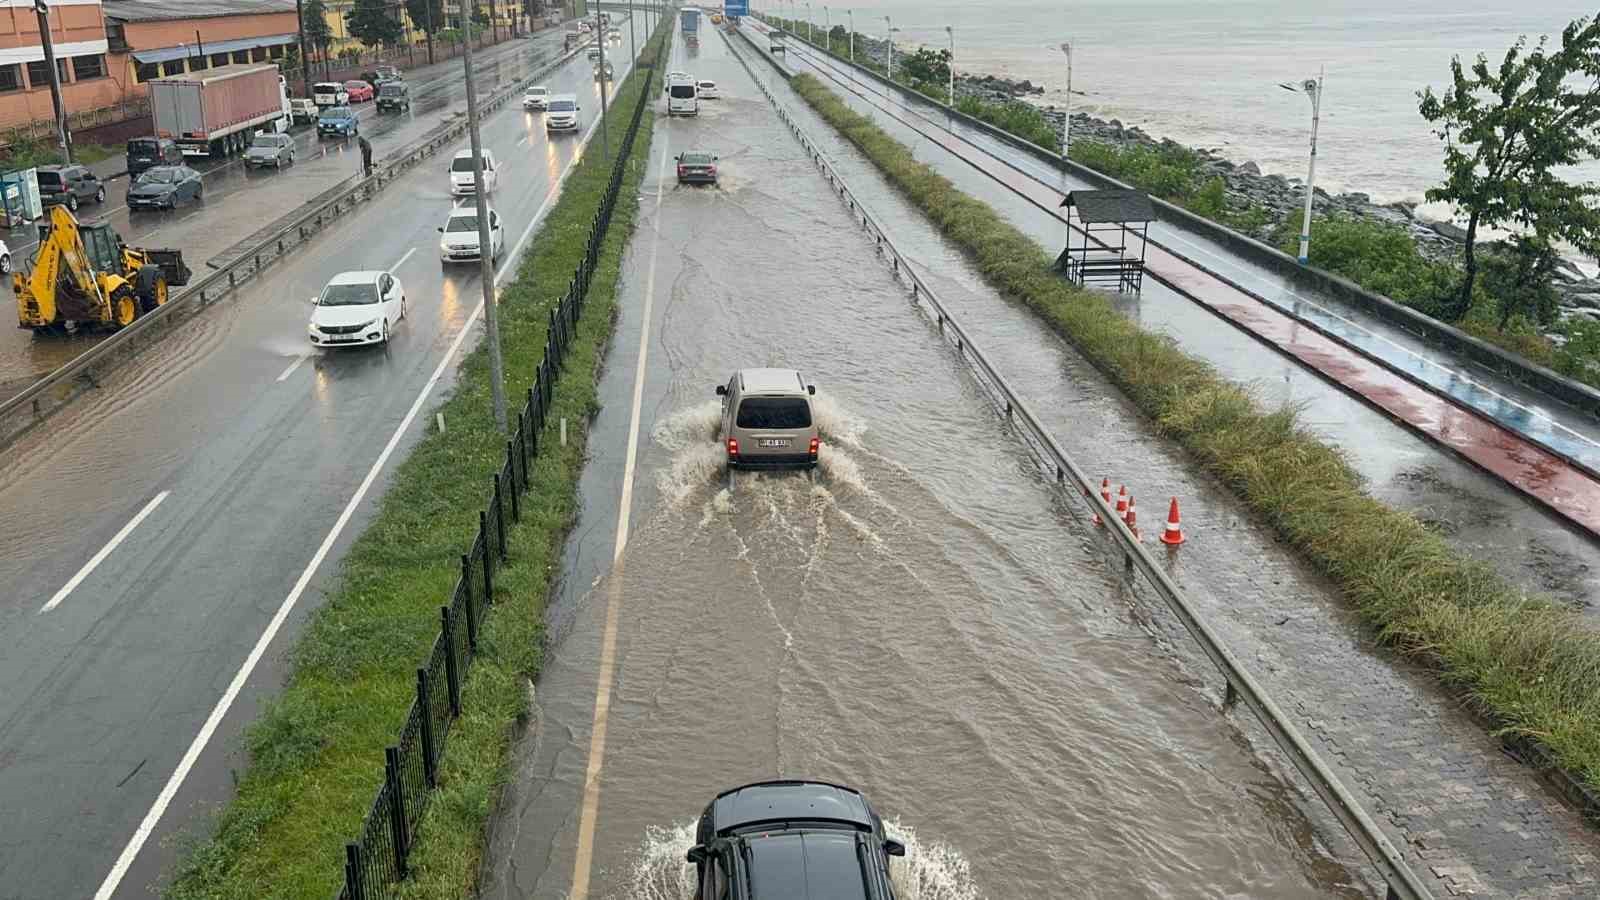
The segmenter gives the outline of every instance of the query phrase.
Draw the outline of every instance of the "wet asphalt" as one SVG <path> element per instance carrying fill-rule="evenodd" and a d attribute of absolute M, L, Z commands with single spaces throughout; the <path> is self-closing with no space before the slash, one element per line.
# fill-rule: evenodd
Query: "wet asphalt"
<path fill-rule="evenodd" d="M 240 157 L 217 159 L 192 158 L 189 164 L 203 175 L 204 199 L 173 211 L 130 211 L 123 202 L 129 183 L 126 175 L 108 181 L 106 202 L 81 206 L 77 215 L 84 220 L 107 221 L 133 246 L 180 248 L 197 279 L 211 271 L 206 262 L 247 240 L 262 228 L 359 175 L 360 155 L 355 139 L 320 139 L 312 126 L 296 126 L 296 161 L 283 169 L 249 169 Z M 380 113 L 371 102 L 356 105 L 361 134 L 372 143 L 377 164 L 440 124 L 466 111 L 460 58 L 406 72 L 413 93 L 410 111 Z M 8 397 L 105 338 L 104 332 L 35 337 L 31 331 L 0 326 L 0 399 Z M 562 33 L 547 31 L 528 39 L 511 40 L 479 52 L 474 58 L 475 72 L 485 96 L 503 84 L 560 57 Z M 6 236 L 15 267 L 20 269 L 38 246 L 32 226 Z M 10 276 L 3 277 L 6 298 L 12 298 Z"/>
<path fill-rule="evenodd" d="M 911 303 L 722 40 L 708 33 L 696 53 L 677 43 L 672 66 L 717 81 L 723 94 L 694 119 L 658 118 L 639 227 L 624 260 L 620 320 L 600 386 L 601 410 L 591 428 L 580 519 L 565 550 L 562 581 L 548 613 L 548 649 L 510 787 L 494 824 L 485 896 L 499 898 L 683 898 L 687 827 L 716 791 L 763 777 L 819 777 L 861 787 L 884 817 L 919 839 L 901 886 L 913 897 L 1359 896 L 1366 890 L 1343 848 L 1331 851 L 1315 814 L 1193 686 L 1183 663 L 1152 649 L 1152 629 L 1073 513 L 1033 480 L 1028 453 L 953 352 Z M 825 451 L 818 473 L 724 474 L 716 459 L 714 386 L 746 365 L 797 366 L 816 384 Z M 718 154 L 720 182 L 714 189 L 676 185 L 669 157 L 691 148 Z M 630 531 L 618 558 L 617 511 L 631 474 Z M 606 704 L 604 743 L 596 754 L 595 709 Z M 585 821 L 586 786 L 595 771 L 594 817 Z M 637 434 L 636 471 L 628 471 L 629 440 Z M 614 646 L 614 677 L 605 677 L 606 645 Z"/>
<path fill-rule="evenodd" d="M 282 681 L 284 653 L 348 543 L 364 524 L 393 464 L 376 471 L 369 495 L 340 518 L 390 440 L 402 455 L 453 380 L 453 367 L 441 364 L 482 296 L 477 265 L 443 266 L 437 256 L 439 226 L 451 207 L 445 155 L 419 168 L 341 224 L 342 235 L 322 237 L 125 368 L 47 427 L 12 446 L 0 485 L 0 636 L 0 756 L 6 775 L 0 782 L 0 897 L 86 897 L 94 894 L 265 630 L 304 576 L 305 596 L 292 610 L 122 882 L 116 897 L 144 896 L 175 860 L 180 836 L 202 833 L 244 762 L 238 734 Z M 508 251 L 553 201 L 551 188 L 581 152 L 579 136 L 546 136 L 541 117 L 513 104 L 484 121 L 483 140 L 507 166 L 491 202 L 506 221 Z M 409 311 L 388 348 L 316 353 L 307 344 L 308 301 L 334 273 L 354 269 L 390 269 L 404 285 Z M 577 92 L 586 129 L 597 116 L 599 87 L 581 56 L 547 79 L 552 92 Z M 47 612 L 40 611 L 125 525 L 156 504 L 104 561 Z M 502 74 L 547 49 L 502 54 Z M 327 537 L 342 524 L 319 566 L 309 567 Z M 251 229 L 261 224 L 247 208 L 234 211 Z M 628 71 L 626 31 L 616 77 Z M 416 424 L 396 432 L 415 405 Z M 420 397 L 437 370 L 439 386 Z"/>

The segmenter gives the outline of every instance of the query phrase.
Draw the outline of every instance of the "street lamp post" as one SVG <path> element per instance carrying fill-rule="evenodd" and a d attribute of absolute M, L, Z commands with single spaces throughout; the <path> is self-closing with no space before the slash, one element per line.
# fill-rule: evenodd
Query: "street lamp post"
<path fill-rule="evenodd" d="M 1066 57 L 1067 69 L 1066 102 L 1065 117 L 1063 127 L 1063 140 L 1062 155 L 1063 159 L 1068 158 L 1070 147 L 1071 108 L 1072 98 L 1072 46 L 1070 42 L 1063 42 L 1060 46 Z"/>
<path fill-rule="evenodd" d="M 825 29 L 824 33 L 826 48 L 831 55 L 832 46 L 831 31 L 831 19 L 828 6 L 824 5 L 823 7 L 825 19 Z"/>
<path fill-rule="evenodd" d="M 1323 73 L 1319 72 L 1318 78 L 1305 80 L 1297 85 L 1286 82 L 1280 83 L 1280 87 L 1292 92 L 1300 92 L 1307 95 L 1312 105 L 1313 114 L 1302 229 L 1300 235 L 1298 261 L 1303 265 L 1308 264 L 1310 234 L 1315 185 L 1316 148 L 1320 116 L 1320 104 L 1323 88 Z"/>
<path fill-rule="evenodd" d="M 849 24 L 849 54 L 850 62 L 854 65 L 854 37 L 855 33 L 853 21 L 853 9 L 848 10 Z"/>
<path fill-rule="evenodd" d="M 489 353 L 492 407 L 499 432 L 503 434 L 507 427 L 506 403 L 492 252 L 480 252 L 480 267 L 487 342 Z M 474 182 L 474 199 L 478 224 L 479 248 L 492 248 L 483 170 L 483 154 L 471 53 L 470 33 L 463 45 L 463 59 L 469 130 Z M 473 20 L 476 9 L 475 1 L 465 13 L 469 23 Z"/>
<path fill-rule="evenodd" d="M 893 47 L 892 36 L 894 32 L 889 16 L 885 15 L 886 29 L 887 57 L 887 68 L 888 78 L 892 83 Z"/>
<path fill-rule="evenodd" d="M 813 16 L 811 3 L 808 2 L 804 4 L 807 11 L 807 40 L 814 44 Z"/>
<path fill-rule="evenodd" d="M 950 42 L 950 58 L 947 64 L 947 70 L 949 77 L 949 104 L 952 109 L 954 106 L 954 57 L 955 49 L 953 33 L 953 26 L 947 25 L 946 29 Z"/>

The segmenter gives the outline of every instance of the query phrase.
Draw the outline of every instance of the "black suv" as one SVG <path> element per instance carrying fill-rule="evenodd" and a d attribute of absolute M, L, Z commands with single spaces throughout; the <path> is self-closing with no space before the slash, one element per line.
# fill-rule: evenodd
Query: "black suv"
<path fill-rule="evenodd" d="M 887 856 L 904 856 L 905 845 L 885 834 L 882 823 L 859 792 L 847 787 L 812 781 L 772 781 L 747 785 L 719 794 L 703 812 L 697 828 L 696 844 L 686 855 L 697 871 L 696 900 L 893 900 Z"/>
<path fill-rule="evenodd" d="M 42 206 L 64 205 L 76 212 L 80 203 L 87 201 L 104 202 L 105 190 L 103 183 L 86 167 L 78 165 L 49 165 L 37 167 L 37 180 Z"/>

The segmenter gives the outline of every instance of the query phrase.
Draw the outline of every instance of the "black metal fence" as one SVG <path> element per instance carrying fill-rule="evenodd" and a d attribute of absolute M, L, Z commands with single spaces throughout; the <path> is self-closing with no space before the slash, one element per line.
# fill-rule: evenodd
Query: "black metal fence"
<path fill-rule="evenodd" d="M 496 569 L 508 558 L 507 527 L 521 519 L 521 497 L 529 484 L 529 474 L 554 398 L 554 388 L 571 346 L 612 215 L 645 106 L 652 100 L 652 81 L 668 42 L 662 39 L 655 60 L 639 62 L 645 83 L 617 154 L 609 183 L 590 228 L 585 254 L 562 297 L 551 311 L 545 352 L 517 420 L 500 470 L 493 475 L 486 508 L 479 513 L 479 525 L 468 552 L 461 556 L 461 573 L 447 604 L 440 607 L 441 630 L 424 665 L 416 670 L 416 694 L 396 743 L 384 750 L 384 779 L 356 837 L 345 846 L 344 881 L 335 900 L 376 900 L 390 895 L 394 887 L 409 874 L 408 859 L 418 825 L 438 779 L 439 767 L 453 724 L 461 712 L 462 685 L 476 653 L 479 631 L 493 600 Z"/>

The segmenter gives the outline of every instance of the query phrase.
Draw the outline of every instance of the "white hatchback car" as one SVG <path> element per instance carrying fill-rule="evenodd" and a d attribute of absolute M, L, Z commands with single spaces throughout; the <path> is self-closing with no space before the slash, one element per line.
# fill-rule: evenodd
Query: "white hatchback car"
<path fill-rule="evenodd" d="M 406 300 L 403 287 L 396 277 L 386 271 L 355 271 L 336 274 L 317 297 L 312 298 L 314 308 L 308 330 L 310 342 L 315 346 L 334 347 L 388 343 L 393 326 L 406 316 Z"/>
<path fill-rule="evenodd" d="M 699 80 L 696 86 L 697 96 L 701 99 L 720 99 L 720 94 L 715 82 L 708 80 Z"/>
<path fill-rule="evenodd" d="M 452 161 L 450 172 L 452 196 L 472 196 L 475 192 L 472 152 L 470 148 L 458 151 Z M 483 181 L 485 193 L 493 193 L 497 186 L 498 165 L 493 152 L 485 148 L 482 152 Z"/>
<path fill-rule="evenodd" d="M 522 103 L 524 109 L 533 110 L 542 110 L 547 109 L 549 93 L 548 88 L 544 86 L 529 87 L 525 94 Z"/>
<path fill-rule="evenodd" d="M 445 225 L 438 229 L 441 234 L 440 251 L 442 261 L 446 263 L 470 261 L 481 259 L 479 222 L 475 205 L 469 205 L 452 210 Z M 494 209 L 488 208 L 491 244 L 491 260 L 498 260 L 503 249 L 504 237 L 502 220 Z"/>

